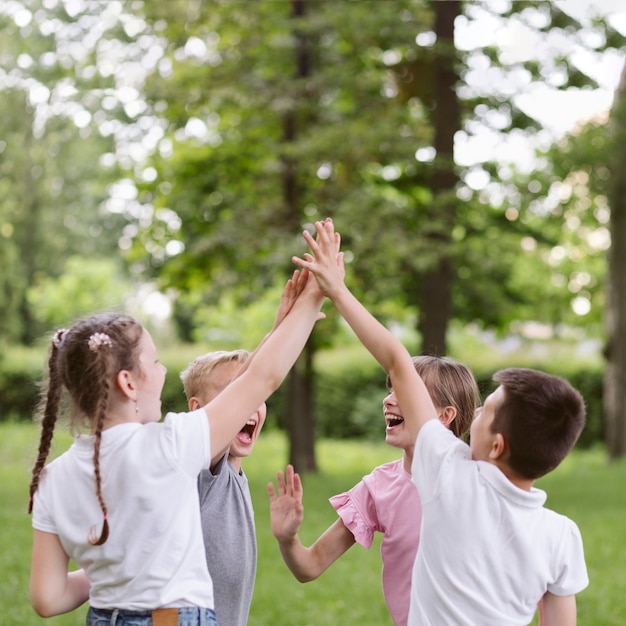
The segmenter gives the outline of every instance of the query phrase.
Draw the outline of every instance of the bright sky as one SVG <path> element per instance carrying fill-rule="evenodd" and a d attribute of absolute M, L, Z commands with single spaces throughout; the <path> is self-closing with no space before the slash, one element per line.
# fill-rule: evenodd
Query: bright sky
<path fill-rule="evenodd" d="M 528 103 L 528 109 L 537 111 L 541 107 L 542 111 L 538 115 L 539 119 L 554 129 L 557 134 L 562 134 L 572 129 L 578 121 L 592 118 L 599 113 L 606 111 L 611 107 L 615 90 L 618 84 L 624 63 L 624 56 L 619 54 L 611 54 L 606 56 L 600 64 L 590 60 L 584 64 L 600 85 L 600 89 L 593 91 L 582 91 L 575 95 L 561 93 L 551 94 L 551 105 L 545 106 L 540 102 Z M 611 26 L 626 36 L 626 2 L 622 0 L 562 0 L 554 3 L 560 8 L 578 18 L 584 18 L 592 10 L 604 15 L 608 15 Z"/>
<path fill-rule="evenodd" d="M 481 10 L 481 4 L 468 5 L 468 10 L 480 13 L 480 18 L 473 21 L 460 19 L 456 26 L 455 39 L 459 48 L 469 50 L 496 44 L 509 64 L 539 57 L 550 58 L 557 52 L 568 54 L 574 52 L 574 60 L 582 70 L 595 78 L 599 85 L 599 89 L 558 91 L 559 81 L 566 78 L 554 71 L 543 83 L 531 85 L 523 72 L 506 77 L 478 59 L 467 75 L 466 80 L 469 90 L 474 86 L 488 93 L 497 82 L 500 92 L 522 94 L 515 96 L 517 104 L 523 111 L 540 122 L 546 130 L 537 140 L 548 141 L 569 132 L 579 123 L 606 112 L 610 109 L 624 63 L 624 55 L 617 52 L 606 53 L 602 57 L 584 52 L 582 47 L 577 47 L 572 35 L 551 33 L 548 39 L 542 39 L 518 21 L 509 20 L 505 24 Z M 454 155 L 458 164 L 469 166 L 495 158 L 503 162 L 513 162 L 522 169 L 532 169 L 534 165 L 534 151 L 528 140 L 520 134 L 510 133 L 506 136 L 482 128 L 477 136 L 470 137 L 462 133 L 457 137 Z M 591 13 L 609 15 L 610 24 L 618 31 L 626 35 L 626 0 L 561 0 L 554 3 L 584 23 Z M 586 44 L 599 44 L 590 31 L 586 38 Z M 490 0 L 491 7 L 499 3 L 508 4 L 505 0 Z M 481 187 L 481 180 L 475 180 L 476 186 Z"/>

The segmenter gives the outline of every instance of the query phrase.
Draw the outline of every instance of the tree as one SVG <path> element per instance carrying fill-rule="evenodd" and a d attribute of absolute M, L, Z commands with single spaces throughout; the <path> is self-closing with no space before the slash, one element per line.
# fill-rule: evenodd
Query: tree
<path fill-rule="evenodd" d="M 527 95 L 546 89 L 565 92 L 592 88 L 597 85 L 585 58 L 600 59 L 605 52 L 621 48 L 625 39 L 605 20 L 567 13 L 569 6 L 542 2 L 489 3 L 479 2 L 461 4 L 434 2 L 436 32 L 447 14 L 447 29 L 423 39 L 428 45 L 419 46 L 414 62 L 401 64 L 414 78 L 404 90 L 424 104 L 434 131 L 431 146 L 435 157 L 431 171 L 418 173 L 419 180 L 433 191 L 430 207 L 415 206 L 414 218 L 407 232 L 436 233 L 421 240 L 420 246 L 436 243 L 424 256 L 436 262 L 408 262 L 406 292 L 419 311 L 418 327 L 422 334 L 422 349 L 446 353 L 445 335 L 449 318 L 509 330 L 514 321 L 530 319 L 550 324 L 581 323 L 581 317 L 562 315 L 563 307 L 570 308 L 569 286 L 578 284 L 576 268 L 570 267 L 569 274 L 557 278 L 552 262 L 564 237 L 571 237 L 568 216 L 557 207 L 552 211 L 554 194 L 544 203 L 550 187 L 542 173 L 545 160 L 537 159 L 532 169 L 510 157 L 475 158 L 469 149 L 474 146 L 480 154 L 481 141 L 526 142 L 527 150 L 551 144 L 554 139 L 542 126 L 540 113 L 530 108 Z M 450 156 L 450 140 L 442 151 L 437 111 L 441 112 L 447 138 L 456 133 L 454 161 Z M 536 285 L 537 271 L 555 278 Z M 587 289 L 583 288 L 573 304 L 582 306 Z M 454 20 L 455 46 L 451 46 L 450 21 Z M 472 42 L 474 30 L 481 35 Z M 520 45 L 509 45 L 509 38 Z M 416 246 L 416 257 L 422 251 Z"/>
<path fill-rule="evenodd" d="M 334 216 L 352 262 L 350 278 L 356 291 L 376 314 L 392 299 L 414 308 L 424 351 L 446 353 L 445 335 L 450 318 L 506 329 L 523 314 L 552 324 L 559 320 L 559 306 L 570 301 L 569 282 L 533 288 L 527 271 L 547 272 L 551 253 L 559 245 L 565 214 L 542 210 L 540 197 L 547 192 L 540 172 L 516 171 L 514 160 L 458 157 L 483 136 L 520 137 L 531 145 L 550 142 L 539 121 L 528 114 L 524 95 L 549 83 L 555 91 L 594 86 L 594 80 L 575 65 L 582 49 L 596 55 L 623 42 L 606 22 L 585 22 L 546 2 L 489 3 L 417 2 L 371 3 L 265 2 L 246 4 L 216 1 L 210 4 L 182 1 L 145 4 L 145 18 L 162 54 L 145 86 L 146 100 L 164 137 L 147 162 L 153 178 L 136 182 L 139 202 L 132 256 L 141 270 L 157 273 L 163 287 L 177 289 L 176 316 L 185 337 L 193 336 L 197 311 L 217 301 L 224 288 L 237 294 L 243 306 L 269 285 L 278 272 L 284 272 L 291 254 L 302 250 L 293 229 L 325 215 Z M 533 48 L 513 48 L 495 35 L 503 28 L 537 43 Z M 481 41 L 462 46 L 461 32 L 480 27 Z M 547 293 L 559 298 L 557 304 L 545 303 Z M 516 184 L 529 185 L 533 200 Z"/>
<path fill-rule="evenodd" d="M 146 92 L 150 103 L 168 123 L 168 151 L 153 155 L 150 163 L 159 174 L 152 184 L 139 185 L 139 194 L 153 218 L 147 228 L 138 229 L 133 255 L 141 264 L 158 272 L 163 288 L 177 289 L 176 315 L 182 329 L 191 334 L 202 305 L 214 303 L 225 288 L 238 294 L 243 305 L 269 286 L 278 272 L 284 276 L 292 271 L 290 257 L 304 249 L 298 232 L 311 220 L 342 212 L 340 208 L 351 204 L 362 211 L 378 201 L 359 188 L 370 166 L 376 167 L 409 152 L 417 129 L 408 124 L 410 116 L 403 104 L 383 94 L 389 71 L 381 57 L 399 37 L 407 46 L 415 35 L 414 14 L 407 11 L 403 21 L 385 11 L 373 15 L 370 5 L 299 1 L 245 5 L 217 1 L 210 6 L 186 2 L 171 2 L 147 6 L 147 18 L 165 39 L 161 74 L 148 80 Z M 300 471 L 315 470 L 313 406 L 313 354 L 322 339 L 316 332 L 291 374 L 289 384 L 290 459 Z M 360 137 L 353 145 L 341 140 L 346 134 Z M 395 3 L 398 9 L 410 7 L 409 3 Z M 204 91 L 198 84 L 212 86 Z"/>
<path fill-rule="evenodd" d="M 607 308 L 607 364 L 604 381 L 604 399 L 607 447 L 611 458 L 615 459 L 626 455 L 626 346 L 623 339 L 626 335 L 626 274 L 623 269 L 626 265 L 626 85 L 626 66 L 625 64 L 612 112 L 610 128 L 613 138 L 610 165 L 611 173 L 609 193 L 611 211 L 610 216 L 611 246 L 608 257 Z"/>
<path fill-rule="evenodd" d="M 24 0 L 0 5 L 1 48 L 0 100 L 4 114 L 0 122 L 0 171 L 3 192 L 0 197 L 0 234 L 4 267 L 12 268 L 2 279 L 3 288 L 0 292 L 0 334 L 9 341 L 31 343 L 44 331 L 27 298 L 27 288 L 62 274 L 66 258 L 72 254 L 97 256 L 117 251 L 117 239 L 122 223 L 118 216 L 100 211 L 101 205 L 107 196 L 107 187 L 119 174 L 115 167 L 103 168 L 103 161 L 114 152 L 113 137 L 99 132 L 97 120 L 103 121 L 104 113 L 98 114 L 108 80 L 96 71 L 93 51 L 85 44 L 98 29 L 101 4 L 84 5 L 82 14 L 69 15 L 62 2 L 56 8 L 42 7 L 40 2 Z"/>

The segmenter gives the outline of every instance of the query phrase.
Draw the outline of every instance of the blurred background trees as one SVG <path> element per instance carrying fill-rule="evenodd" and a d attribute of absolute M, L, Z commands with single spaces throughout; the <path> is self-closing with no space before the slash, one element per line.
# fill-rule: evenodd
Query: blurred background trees
<path fill-rule="evenodd" d="M 622 335 L 604 326 L 607 293 L 620 294 L 619 269 L 607 273 L 612 210 L 611 182 L 623 181 L 615 133 L 603 118 L 587 121 L 564 135 L 549 125 L 547 111 L 560 93 L 574 95 L 597 88 L 598 68 L 623 57 L 624 36 L 606 16 L 567 12 L 567 2 L 433 2 L 414 0 L 332 2 L 293 0 L 259 2 L 22 0 L 0 5 L 0 95 L 5 113 L 0 120 L 0 256 L 6 269 L 0 280 L 0 338 L 8 343 L 30 343 L 61 320 L 95 309 L 128 306 L 130 296 L 146 292 L 164 315 L 171 309 L 169 338 L 216 347 L 249 347 L 259 339 L 243 320 L 252 306 L 263 323 L 255 324 L 257 336 L 271 327 L 272 307 L 291 268 L 290 256 L 304 251 L 300 233 L 315 220 L 331 215 L 342 233 L 351 288 L 379 318 L 397 325 L 412 352 L 450 353 L 450 330 L 470 328 L 499 337 L 547 336 L 614 344 Z M 315 469 L 315 357 L 320 348 L 337 345 L 342 325 L 326 323 L 318 327 L 289 378 L 284 411 L 291 442 L 290 460 L 303 471 Z M 625 442 L 608 446 L 613 456 L 625 454 Z M 613 381 L 625 380 L 624 366 L 616 367 Z"/>

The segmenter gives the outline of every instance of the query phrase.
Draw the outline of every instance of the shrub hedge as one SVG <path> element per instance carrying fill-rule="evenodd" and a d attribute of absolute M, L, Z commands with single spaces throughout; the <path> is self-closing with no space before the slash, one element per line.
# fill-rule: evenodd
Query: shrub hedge
<path fill-rule="evenodd" d="M 317 436 L 323 438 L 362 438 L 381 440 L 384 436 L 384 423 L 382 415 L 382 400 L 386 394 L 384 373 L 371 358 L 364 359 L 361 352 L 337 350 L 325 353 L 317 363 L 315 405 Z M 20 348 L 5 349 L 0 364 L 0 420 L 30 420 L 38 400 L 39 384 L 46 357 L 41 349 Z M 585 448 L 603 440 L 604 432 L 602 398 L 603 386 L 603 369 L 596 364 L 582 365 L 571 361 L 548 370 L 544 363 L 523 364 L 565 377 L 582 393 L 587 405 L 587 423 L 577 446 Z M 202 350 L 195 346 L 183 346 L 161 351 L 161 358 L 168 370 L 162 397 L 163 412 L 185 410 L 186 404 L 178 373 Z M 266 428 L 285 428 L 286 384 L 268 400 L 268 417 Z M 494 371 L 480 367 L 473 369 L 483 398 L 494 388 L 491 378 Z"/>

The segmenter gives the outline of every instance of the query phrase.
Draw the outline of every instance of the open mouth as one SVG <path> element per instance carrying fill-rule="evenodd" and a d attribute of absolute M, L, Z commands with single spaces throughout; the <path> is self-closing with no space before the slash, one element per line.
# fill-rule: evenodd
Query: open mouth
<path fill-rule="evenodd" d="M 252 442 L 256 429 L 257 425 L 257 421 L 253 419 L 249 419 L 244 426 L 237 435 L 237 439 L 244 444 L 248 444 Z"/>
<path fill-rule="evenodd" d="M 388 429 L 391 428 L 398 426 L 404 422 L 404 418 L 394 415 L 389 414 L 387 415 L 386 416 L 386 424 Z"/>

